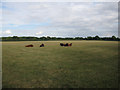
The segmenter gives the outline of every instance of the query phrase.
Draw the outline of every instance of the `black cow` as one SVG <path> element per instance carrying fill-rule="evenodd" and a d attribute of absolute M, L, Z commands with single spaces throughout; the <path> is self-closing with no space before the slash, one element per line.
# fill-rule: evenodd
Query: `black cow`
<path fill-rule="evenodd" d="M 72 46 L 72 43 L 68 44 L 67 42 L 66 44 L 60 43 L 60 46 Z"/>
<path fill-rule="evenodd" d="M 64 44 L 62 43 L 60 43 L 60 46 L 64 46 Z"/>
<path fill-rule="evenodd" d="M 44 44 L 41 44 L 40 47 L 44 47 Z"/>
<path fill-rule="evenodd" d="M 68 43 L 67 43 L 63 46 L 68 46 Z"/>

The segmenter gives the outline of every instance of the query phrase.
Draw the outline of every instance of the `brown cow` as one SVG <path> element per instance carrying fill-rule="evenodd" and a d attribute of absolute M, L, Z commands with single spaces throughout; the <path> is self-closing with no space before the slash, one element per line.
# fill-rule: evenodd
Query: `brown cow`
<path fill-rule="evenodd" d="M 71 43 L 69 44 L 68 45 L 68 46 L 72 46 L 72 43 Z"/>
<path fill-rule="evenodd" d="M 33 47 L 32 43 L 31 45 L 27 45 L 24 47 Z"/>

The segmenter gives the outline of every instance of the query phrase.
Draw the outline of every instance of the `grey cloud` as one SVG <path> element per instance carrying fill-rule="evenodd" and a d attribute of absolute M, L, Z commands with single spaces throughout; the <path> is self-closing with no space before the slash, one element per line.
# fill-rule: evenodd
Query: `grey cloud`
<path fill-rule="evenodd" d="M 44 31 L 43 35 L 48 35 L 71 36 L 81 36 L 81 35 L 85 36 L 90 35 L 94 35 L 98 34 L 99 35 L 104 36 L 105 32 L 107 33 L 108 32 L 112 34 L 118 35 L 117 34 L 118 12 L 117 10 L 118 6 L 116 1 L 116 3 L 109 2 L 111 3 L 106 2 L 108 3 L 67 3 L 63 2 L 65 3 L 10 3 L 4 4 L 9 8 L 13 8 L 13 11 L 9 10 L 3 10 L 3 18 L 5 26 L 8 24 L 15 24 L 19 26 L 20 25 L 25 25 L 33 23 L 40 23 L 50 21 L 49 24 L 51 25 L 47 26 L 39 26 L 31 32 L 42 30 L 40 31 Z M 27 32 L 26 30 L 24 33 Z M 19 30 L 18 32 L 20 32 Z M 17 34 L 17 31 L 16 32 Z"/>

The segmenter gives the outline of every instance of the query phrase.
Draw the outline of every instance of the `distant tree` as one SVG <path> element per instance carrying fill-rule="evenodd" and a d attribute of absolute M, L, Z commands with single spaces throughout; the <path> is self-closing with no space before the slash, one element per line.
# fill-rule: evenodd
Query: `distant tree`
<path fill-rule="evenodd" d="M 49 40 L 52 38 L 49 36 L 47 36 L 46 39 Z"/>
<path fill-rule="evenodd" d="M 57 40 L 57 38 L 55 37 L 51 37 L 52 40 Z"/>
<path fill-rule="evenodd" d="M 118 37 L 113 36 L 111 37 L 101 37 L 97 36 L 93 37 L 89 36 L 84 38 L 85 37 L 74 37 L 76 38 L 68 37 L 63 38 L 61 37 L 49 37 L 51 36 L 44 37 L 44 36 L 39 38 L 37 37 L 24 37 L 26 36 L 20 37 L 16 36 L 10 37 L 11 36 L 7 37 L 2 37 L 2 41 L 39 41 L 43 40 L 41 41 L 50 40 L 108 40 L 106 41 L 110 40 L 117 41 L 115 40 L 120 41 L 120 38 Z"/>
<path fill-rule="evenodd" d="M 81 37 L 76 37 L 73 39 L 78 40 L 83 40 L 83 38 Z"/>
<path fill-rule="evenodd" d="M 100 40 L 100 37 L 98 35 L 93 38 L 96 40 Z"/>
<path fill-rule="evenodd" d="M 112 40 L 116 40 L 117 38 L 114 36 L 112 36 Z"/>
<path fill-rule="evenodd" d="M 46 37 L 42 36 L 44 37 L 40 37 L 40 40 L 46 40 Z"/>
<path fill-rule="evenodd" d="M 13 36 L 13 38 L 17 38 L 19 36 Z"/>
<path fill-rule="evenodd" d="M 18 36 L 14 36 L 10 39 L 13 40 L 13 38 L 16 42 L 19 38 Z"/>
<path fill-rule="evenodd" d="M 87 40 L 93 40 L 93 37 L 89 36 L 88 35 Z"/>

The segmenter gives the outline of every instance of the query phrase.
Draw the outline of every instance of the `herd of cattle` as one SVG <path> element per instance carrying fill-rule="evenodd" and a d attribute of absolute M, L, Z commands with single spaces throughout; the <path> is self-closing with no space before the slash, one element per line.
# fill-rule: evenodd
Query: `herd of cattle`
<path fill-rule="evenodd" d="M 68 44 L 67 42 L 66 44 L 60 43 L 60 46 L 72 46 L 72 43 Z"/>
<path fill-rule="evenodd" d="M 62 44 L 64 43 L 60 43 L 60 46 L 72 46 L 72 43 L 68 44 L 70 43 Z M 30 45 L 26 45 L 25 47 L 33 47 L 33 45 L 31 43 Z M 43 43 L 39 46 L 41 47 L 44 47 L 45 45 Z"/>

